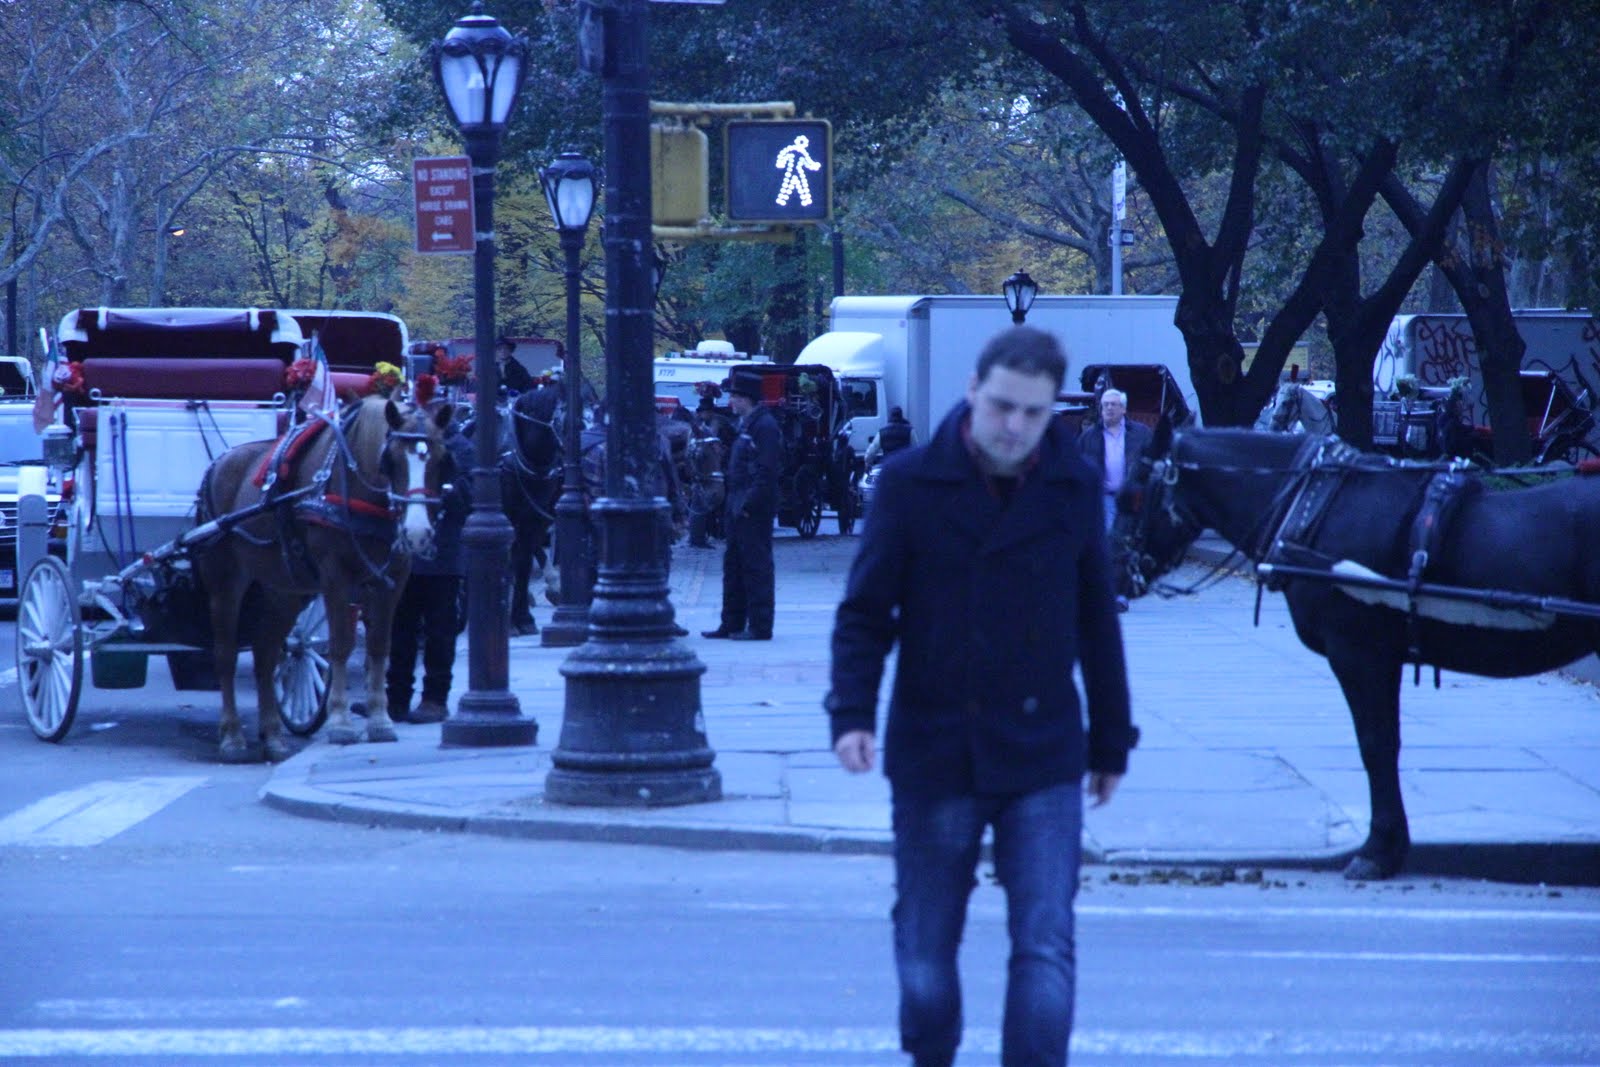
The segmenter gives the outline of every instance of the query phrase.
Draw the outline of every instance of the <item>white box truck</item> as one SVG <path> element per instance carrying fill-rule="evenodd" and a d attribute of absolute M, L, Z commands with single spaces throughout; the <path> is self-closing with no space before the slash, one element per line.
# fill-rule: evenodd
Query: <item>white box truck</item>
<path fill-rule="evenodd" d="M 839 377 L 852 411 L 851 443 L 860 454 L 886 420 L 890 406 L 900 406 L 913 425 L 914 439 L 922 443 L 951 407 L 964 396 L 977 354 L 988 339 L 1012 324 L 1002 296 L 901 296 L 842 296 L 833 300 L 829 330 L 809 343 L 795 362 L 828 365 Z M 1065 391 L 1079 390 L 1083 368 L 1098 365 L 1166 365 L 1190 411 L 1199 410 L 1188 368 L 1186 343 L 1174 323 L 1177 296 L 1038 296 L 1027 315 L 1027 325 L 1053 332 L 1064 344 L 1070 361 Z"/>

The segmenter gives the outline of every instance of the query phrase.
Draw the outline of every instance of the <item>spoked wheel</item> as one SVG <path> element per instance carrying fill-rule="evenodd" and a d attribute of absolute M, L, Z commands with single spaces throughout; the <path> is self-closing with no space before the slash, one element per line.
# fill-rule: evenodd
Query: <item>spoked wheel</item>
<path fill-rule="evenodd" d="M 318 595 L 303 609 L 285 640 L 282 658 L 274 674 L 274 685 L 284 726 L 298 736 L 311 736 L 326 722 L 330 673 L 328 623 L 323 599 Z"/>
<path fill-rule="evenodd" d="M 55 557 L 46 557 L 38 561 L 26 576 L 19 599 L 16 630 L 18 679 L 25 713 L 32 731 L 43 741 L 58 742 L 65 737 L 73 724 L 81 692 L 83 669 L 83 645 L 80 608 L 72 593 L 70 576 L 66 565 Z"/>
<path fill-rule="evenodd" d="M 797 510 L 798 520 L 796 528 L 801 539 L 814 538 L 820 529 L 824 505 L 820 486 L 815 477 L 802 475 L 797 481 L 796 489 L 798 500 Z"/>

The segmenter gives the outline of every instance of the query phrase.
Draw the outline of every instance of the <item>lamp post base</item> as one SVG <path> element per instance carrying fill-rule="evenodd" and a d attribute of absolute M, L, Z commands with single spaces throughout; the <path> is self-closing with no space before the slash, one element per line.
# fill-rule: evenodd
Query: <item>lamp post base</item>
<path fill-rule="evenodd" d="M 541 647 L 574 647 L 586 642 L 588 627 L 587 611 L 582 607 L 559 605 L 549 623 L 541 631 Z"/>
<path fill-rule="evenodd" d="M 552 753 L 553 768 L 546 778 L 545 800 L 572 805 L 652 807 L 717 801 L 722 795 L 720 772 L 712 766 L 716 754 L 707 743 L 698 681 L 706 668 L 690 650 L 677 641 L 644 640 L 638 642 L 590 641 L 572 653 L 560 669 L 567 680 L 561 743 Z"/>
<path fill-rule="evenodd" d="M 453 714 L 442 723 L 440 747 L 504 747 L 531 746 L 537 744 L 538 724 L 535 719 L 522 715 L 515 695 L 509 692 L 483 692 L 469 691 L 461 697 Z"/>
<path fill-rule="evenodd" d="M 577 806 L 608 807 L 626 807 L 671 806 L 718 801 L 722 797 L 720 772 L 713 768 L 700 770 L 635 772 L 616 770 L 587 772 L 554 768 L 546 777 L 544 798 L 549 802 Z"/>

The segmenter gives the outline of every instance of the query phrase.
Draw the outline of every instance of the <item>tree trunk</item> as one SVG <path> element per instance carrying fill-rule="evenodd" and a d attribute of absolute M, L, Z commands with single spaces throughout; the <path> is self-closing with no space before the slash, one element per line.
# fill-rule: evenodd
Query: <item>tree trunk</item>
<path fill-rule="evenodd" d="M 1519 376 L 1526 348 L 1511 311 L 1504 273 L 1502 247 L 1489 189 L 1490 162 L 1477 168 L 1468 184 L 1462 207 L 1470 253 L 1456 288 L 1474 335 L 1492 432 L 1495 466 L 1522 465 L 1530 461 L 1533 454 Z"/>
<path fill-rule="evenodd" d="M 1453 248 L 1440 248 L 1435 264 L 1448 280 L 1467 315 L 1474 335 L 1492 425 L 1495 429 L 1495 464 L 1525 463 L 1532 455 L 1522 402 L 1519 372 L 1525 346 L 1511 316 L 1499 252 L 1498 234 L 1488 196 L 1488 163 L 1475 164 L 1462 182 L 1460 199 L 1469 249 L 1465 258 Z M 1411 194 L 1396 180 L 1385 185 L 1384 197 L 1415 241 L 1427 222 Z M 1482 230 L 1486 218 L 1488 230 Z"/>
<path fill-rule="evenodd" d="M 804 267 L 806 255 L 803 228 L 793 244 L 774 245 L 774 280 L 768 304 L 768 326 L 769 352 L 778 364 L 793 364 L 808 340 L 806 325 L 806 284 Z"/>

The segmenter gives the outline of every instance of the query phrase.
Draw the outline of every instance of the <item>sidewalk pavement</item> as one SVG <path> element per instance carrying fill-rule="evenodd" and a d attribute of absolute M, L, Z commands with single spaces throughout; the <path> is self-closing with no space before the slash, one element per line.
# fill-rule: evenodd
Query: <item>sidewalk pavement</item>
<path fill-rule="evenodd" d="M 540 724 L 537 746 L 494 749 L 440 748 L 440 727 L 400 724 L 398 744 L 334 746 L 319 738 L 277 768 L 261 795 L 267 804 L 298 814 L 375 825 L 473 831 L 508 836 L 730 849 L 887 852 L 890 844 L 888 790 L 882 775 L 849 776 L 834 761 L 823 711 L 832 617 L 857 541 L 825 534 L 811 541 L 781 536 L 774 542 L 778 577 L 776 637 L 766 645 L 700 639 L 719 620 L 721 551 L 677 548 L 672 579 L 673 605 L 704 665 L 700 694 L 725 798 L 705 804 L 649 809 L 572 808 L 543 801 L 543 781 L 561 731 L 564 649 L 542 648 L 536 636 L 511 638 L 510 682 L 524 712 Z M 1256 586 L 1243 576 L 1230 576 L 1196 596 L 1137 600 L 1123 621 L 1140 743 L 1114 802 L 1086 813 L 1085 860 L 1092 863 L 1336 868 L 1365 838 L 1369 813 L 1366 783 L 1346 706 L 1327 664 L 1298 644 L 1281 595 L 1264 596 L 1259 627 L 1252 624 Z M 1560 673 L 1505 681 L 1447 673 L 1437 692 L 1429 671 L 1402 692 L 1402 781 L 1414 843 L 1406 873 L 1600 886 L 1600 689 Z M 1180 584 L 1200 578 L 1223 552 L 1204 542 L 1176 578 Z M 451 705 L 466 686 L 464 638 Z"/>

